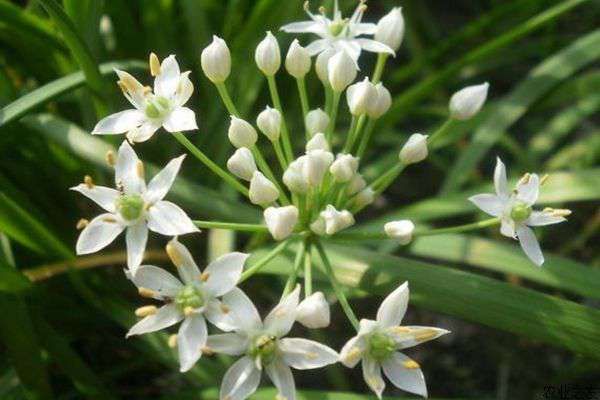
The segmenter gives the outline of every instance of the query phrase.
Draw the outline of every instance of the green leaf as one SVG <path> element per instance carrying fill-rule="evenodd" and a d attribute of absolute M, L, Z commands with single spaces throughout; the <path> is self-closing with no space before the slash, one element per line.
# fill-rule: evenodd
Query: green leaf
<path fill-rule="evenodd" d="M 470 174 L 490 149 L 511 126 L 526 113 L 530 106 L 539 99 L 553 87 L 582 68 L 600 57 L 600 30 L 596 30 L 577 40 L 571 45 L 544 61 L 530 72 L 528 76 L 503 100 L 498 105 L 487 120 L 477 129 L 469 146 L 461 152 L 447 176 L 441 192 L 445 194 L 456 190 L 469 178 Z"/>
<path fill-rule="evenodd" d="M 78 88 L 85 83 L 86 78 L 83 72 L 77 72 L 58 79 L 36 89 L 12 102 L 0 110 L 0 127 L 23 116 L 27 113 L 63 94 Z M 115 68 L 127 70 L 136 69 L 142 70 L 149 68 L 146 62 L 134 60 L 128 61 L 110 62 L 100 65 L 100 72 L 105 75 L 113 74 Z"/>

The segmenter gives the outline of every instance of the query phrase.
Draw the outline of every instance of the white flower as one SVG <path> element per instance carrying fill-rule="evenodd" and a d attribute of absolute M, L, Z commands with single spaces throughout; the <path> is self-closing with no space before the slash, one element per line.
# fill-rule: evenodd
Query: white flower
<path fill-rule="evenodd" d="M 338 211 L 332 204 L 327 205 L 325 210 L 320 213 L 320 218 L 311 225 L 311 229 L 316 233 L 321 235 L 324 233 L 328 235 L 332 235 L 353 225 L 355 222 L 353 215 L 347 210 Z M 322 231 L 324 226 L 324 232 Z"/>
<path fill-rule="evenodd" d="M 362 50 L 379 53 L 387 53 L 394 55 L 394 51 L 386 45 L 375 40 L 358 37 L 364 35 L 373 35 L 376 31 L 376 25 L 371 23 L 362 23 L 363 14 L 366 9 L 366 5 L 361 1 L 350 18 L 342 18 L 338 5 L 338 0 L 335 0 L 334 10 L 332 19 L 330 19 L 323 14 L 317 15 L 310 12 L 308 5 L 304 8 L 311 20 L 292 23 L 282 26 L 281 30 L 290 33 L 312 33 L 318 35 L 320 39 L 313 41 L 306 49 L 311 55 L 315 55 L 330 49 L 337 51 L 342 50 L 348 53 L 356 63 L 360 55 Z"/>
<path fill-rule="evenodd" d="M 204 49 L 201 54 L 201 66 L 204 73 L 213 83 L 222 83 L 226 81 L 231 71 L 231 57 L 229 49 L 225 41 L 217 36 L 213 35 L 213 40 L 211 44 Z"/>
<path fill-rule="evenodd" d="M 252 125 L 246 121 L 242 119 L 232 115 L 230 125 L 228 129 L 228 137 L 231 143 L 237 148 L 245 147 L 249 148 L 253 147 L 257 140 L 258 140 L 258 136 L 256 131 Z"/>
<path fill-rule="evenodd" d="M 544 258 L 537 240 L 529 226 L 543 226 L 567 221 L 564 217 L 570 215 L 570 210 L 545 209 L 541 211 L 531 210 L 537 200 L 540 186 L 540 178 L 535 174 L 526 174 L 518 183 L 513 191 L 508 189 L 505 166 L 498 157 L 494 175 L 494 181 L 496 194 L 478 194 L 468 199 L 487 214 L 500 218 L 501 222 L 500 232 L 505 236 L 518 239 L 523 250 L 533 263 L 539 266 L 543 264 Z"/>
<path fill-rule="evenodd" d="M 190 99 L 194 89 L 189 77 L 189 72 L 180 73 L 180 69 L 174 55 L 170 55 L 158 66 L 157 56 L 151 57 L 151 69 L 155 74 L 154 87 L 153 91 L 146 88 L 131 75 L 125 71 L 115 70 L 119 78 L 118 82 L 126 98 L 135 108 L 119 112 L 108 116 L 99 121 L 91 134 L 120 134 L 127 133 L 128 140 L 132 142 L 142 142 L 148 140 L 161 126 L 169 132 L 177 132 L 198 129 L 194 113 L 191 109 L 182 106 Z"/>
<path fill-rule="evenodd" d="M 297 308 L 297 312 L 296 321 L 297 321 L 304 326 L 311 329 L 326 328 L 330 323 L 330 310 L 329 305 L 322 292 L 315 292 L 300 303 Z"/>
<path fill-rule="evenodd" d="M 305 148 L 306 152 L 310 152 L 316 150 L 330 151 L 330 147 L 328 141 L 323 133 L 316 133 L 306 144 Z"/>
<path fill-rule="evenodd" d="M 390 12 L 380 19 L 377 25 L 374 37 L 375 40 L 386 45 L 394 51 L 398 50 L 402 42 L 405 29 L 405 23 L 402 14 L 401 7 L 394 7 Z"/>
<path fill-rule="evenodd" d="M 252 203 L 263 206 L 269 205 L 277 200 L 279 196 L 279 192 L 276 186 L 259 171 L 255 171 L 250 182 L 249 193 L 249 198 Z"/>
<path fill-rule="evenodd" d="M 427 157 L 428 153 L 427 141 L 428 135 L 424 135 L 416 133 L 411 135 L 401 150 L 399 155 L 400 161 L 407 165 L 410 164 L 417 163 L 423 160 Z"/>
<path fill-rule="evenodd" d="M 263 322 L 251 301 L 241 290 L 235 289 L 222 298 L 240 328 L 234 332 L 208 336 L 207 347 L 212 351 L 229 355 L 242 357 L 230 367 L 223 378 L 220 391 L 220 400 L 244 400 L 255 392 L 259 385 L 263 369 L 276 387 L 280 397 L 289 400 L 296 400 L 294 379 L 290 368 L 303 370 L 319 368 L 338 362 L 338 354 L 330 348 L 317 342 L 300 338 L 286 338 L 294 323 L 298 304 L 300 287 L 298 286 L 293 292 L 284 298 L 280 302 L 269 314 Z"/>
<path fill-rule="evenodd" d="M 460 90 L 453 94 L 449 104 L 450 114 L 452 118 L 459 120 L 467 120 L 471 118 L 479 112 L 486 100 L 489 86 L 488 82 L 481 84 L 467 87 Z"/>
<path fill-rule="evenodd" d="M 327 132 L 326 131 L 330 121 L 329 116 L 321 108 L 317 108 L 308 112 L 305 119 L 306 127 L 311 137 L 319 133 Z"/>
<path fill-rule="evenodd" d="M 390 92 L 381 84 L 383 83 L 378 83 L 375 87 L 377 94 L 376 100 L 371 103 L 367 105 L 367 112 L 368 116 L 374 119 L 378 119 L 382 116 L 388 111 L 392 104 L 392 98 Z"/>
<path fill-rule="evenodd" d="M 369 187 L 367 187 L 354 196 L 354 200 L 353 207 L 359 208 L 359 209 L 364 207 L 372 203 L 375 199 L 375 193 L 373 189 Z"/>
<path fill-rule="evenodd" d="M 355 79 L 357 74 L 357 69 L 353 61 L 345 51 L 341 50 L 328 60 L 328 77 L 329 83 L 335 92 L 341 92 L 347 88 Z"/>
<path fill-rule="evenodd" d="M 290 47 L 286 56 L 285 65 L 286 69 L 290 75 L 296 78 L 303 78 L 310 70 L 311 64 L 311 60 L 310 55 L 306 49 L 300 45 L 297 39 L 295 38 Z"/>
<path fill-rule="evenodd" d="M 201 356 L 207 340 L 207 328 L 205 318 L 222 330 L 230 331 L 236 328 L 235 321 L 219 298 L 234 289 L 239 280 L 248 255 L 237 252 L 224 255 L 209 264 L 205 271 L 201 272 L 185 246 L 173 238 L 167 246 L 167 252 L 178 270 L 180 280 L 165 270 L 151 265 L 144 265 L 130 278 L 137 287 L 141 295 L 166 302 L 158 309 L 153 306 L 140 308 L 137 314 L 144 317 L 129 330 L 126 337 L 159 331 L 171 326 L 183 320 L 177 335 L 177 342 L 181 372 L 185 372 L 192 368 Z"/>
<path fill-rule="evenodd" d="M 367 76 L 363 81 L 354 84 L 348 87 L 346 93 L 347 103 L 351 114 L 355 116 L 360 116 L 368 113 L 369 108 L 374 108 L 374 105 L 377 104 L 378 97 L 378 93 L 374 85 L 370 81 Z"/>
<path fill-rule="evenodd" d="M 258 67 L 266 76 L 272 76 L 279 70 L 281 63 L 281 58 L 280 49 L 277 41 L 270 31 L 268 31 L 264 39 L 258 45 L 255 52 L 255 60 Z"/>
<path fill-rule="evenodd" d="M 254 158 L 251 151 L 245 147 L 241 147 L 234 152 L 234 154 L 227 160 L 227 166 L 228 170 L 241 179 L 248 181 L 252 179 L 254 173 L 257 169 Z"/>
<path fill-rule="evenodd" d="M 363 376 L 367 384 L 380 399 L 385 386 L 381 373 L 381 369 L 394 386 L 408 392 L 427 397 L 427 391 L 424 376 L 418 364 L 407 356 L 398 351 L 435 339 L 450 332 L 443 329 L 418 326 L 399 326 L 408 306 L 409 294 L 408 283 L 406 282 L 387 296 L 378 309 L 376 321 L 365 319 L 361 320 L 358 334 L 346 343 L 340 353 L 340 360 L 346 367 L 353 368 L 362 360 Z"/>
<path fill-rule="evenodd" d="M 126 229 L 127 261 L 129 269 L 133 275 L 143 259 L 149 229 L 165 236 L 174 236 L 199 231 L 183 210 L 173 203 L 163 200 L 174 181 L 185 156 L 181 156 L 170 161 L 146 186 L 143 165 L 130 145 L 125 140 L 119 148 L 115 168 L 116 189 L 94 185 L 90 180 L 71 189 L 81 193 L 95 202 L 107 211 L 93 219 L 81 233 L 76 245 L 76 251 L 79 255 L 97 252 L 107 246 L 122 232 Z"/>
<path fill-rule="evenodd" d="M 282 240 L 288 237 L 293 231 L 298 220 L 299 213 L 297 207 L 290 205 L 291 206 L 279 207 L 270 207 L 264 210 L 264 214 L 265 222 L 269 231 L 275 240 Z"/>
<path fill-rule="evenodd" d="M 317 56 L 315 64 L 315 70 L 319 79 L 325 86 L 329 87 L 328 68 L 329 61 L 331 57 L 337 53 L 337 51 L 333 49 L 329 49 L 322 52 Z"/>
<path fill-rule="evenodd" d="M 333 161 L 334 157 L 331 152 L 323 150 L 311 150 L 305 154 L 305 160 L 302 164 L 303 169 L 302 173 L 304 179 L 309 186 L 315 187 L 320 185 L 325 175 Z"/>
<path fill-rule="evenodd" d="M 363 178 L 361 174 L 358 173 L 357 172 L 349 183 L 346 189 L 346 192 L 348 196 L 353 196 L 361 191 L 366 188 L 366 182 L 364 178 Z"/>
<path fill-rule="evenodd" d="M 335 181 L 343 183 L 348 182 L 353 178 L 356 173 L 358 169 L 359 163 L 359 158 L 355 157 L 350 154 L 344 154 L 340 153 L 336 155 L 336 160 L 332 164 L 329 169 Z"/>
<path fill-rule="evenodd" d="M 282 119 L 280 112 L 276 109 L 267 106 L 265 110 L 260 113 L 257 118 L 257 125 L 261 132 L 271 141 L 276 141 L 279 139 L 281 127 Z"/>
<path fill-rule="evenodd" d="M 405 245 L 412 241 L 412 237 L 415 227 L 413 222 L 409 220 L 401 220 L 397 221 L 393 221 L 385 224 L 384 229 L 385 232 L 390 238 L 397 239 L 400 244 Z"/>
<path fill-rule="evenodd" d="M 291 162 L 286 170 L 283 175 L 283 182 L 288 188 L 291 192 L 299 194 L 303 194 L 307 192 L 308 188 L 308 183 L 304 177 L 304 165 L 306 161 L 307 157 L 306 156 L 302 156 L 297 159 Z"/>

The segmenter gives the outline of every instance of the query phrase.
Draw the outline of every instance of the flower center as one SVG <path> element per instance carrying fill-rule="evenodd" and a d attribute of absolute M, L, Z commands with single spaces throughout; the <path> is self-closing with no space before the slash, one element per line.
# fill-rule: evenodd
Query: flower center
<path fill-rule="evenodd" d="M 148 100 L 147 101 L 145 112 L 146 116 L 149 118 L 155 119 L 164 117 L 170 110 L 170 104 L 169 100 L 164 97 L 160 96 L 156 96 Z"/>
<path fill-rule="evenodd" d="M 136 220 L 140 218 L 143 212 L 144 206 L 144 201 L 139 194 L 125 194 L 121 195 L 117 201 L 117 210 L 125 220 L 130 221 Z"/>
<path fill-rule="evenodd" d="M 368 354 L 374 359 L 379 362 L 384 361 L 390 357 L 396 350 L 396 347 L 393 339 L 389 336 L 383 333 L 376 332 L 370 336 L 368 346 Z"/>
<path fill-rule="evenodd" d="M 530 206 L 527 205 L 523 203 L 516 203 L 512 208 L 510 214 L 511 219 L 512 219 L 516 222 L 522 222 L 526 220 L 530 215 L 532 211 Z"/>
<path fill-rule="evenodd" d="M 196 309 L 201 308 L 204 304 L 204 297 L 202 293 L 199 288 L 193 285 L 187 285 L 178 293 L 174 300 L 176 305 L 182 310 L 189 308 Z"/>
<path fill-rule="evenodd" d="M 266 365 L 273 361 L 277 353 L 277 338 L 272 335 L 260 335 L 253 339 L 248 353 L 251 357 L 256 358 L 260 358 L 262 365 Z"/>
<path fill-rule="evenodd" d="M 347 20 L 337 20 L 332 22 L 329 26 L 329 30 L 331 34 L 335 37 L 336 37 L 341 34 L 342 34 L 347 25 Z"/>

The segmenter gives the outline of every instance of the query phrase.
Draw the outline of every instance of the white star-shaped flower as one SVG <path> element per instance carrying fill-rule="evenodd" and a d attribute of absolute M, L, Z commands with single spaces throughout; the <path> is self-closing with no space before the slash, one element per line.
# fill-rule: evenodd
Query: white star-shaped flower
<path fill-rule="evenodd" d="M 183 106 L 191 97 L 194 87 L 189 78 L 190 71 L 181 73 L 174 55 L 170 55 L 159 64 L 158 59 L 152 54 L 150 60 L 151 71 L 155 77 L 153 91 L 150 87 L 145 87 L 126 71 L 115 70 L 119 78 L 118 82 L 126 98 L 136 108 L 123 111 L 110 115 L 99 121 L 91 134 L 121 134 L 125 133 L 130 143 L 147 141 L 161 126 L 169 132 L 177 132 L 198 129 L 194 112 L 189 108 Z"/>
<path fill-rule="evenodd" d="M 93 219 L 82 231 L 76 245 L 77 255 L 95 253 L 110 244 L 120 233 L 126 230 L 127 262 L 130 272 L 134 275 L 142 260 L 147 241 L 148 229 L 165 236 L 174 236 L 199 231 L 184 211 L 178 206 L 171 202 L 163 200 L 174 181 L 185 156 L 183 155 L 170 161 L 146 186 L 143 165 L 130 145 L 125 140 L 119 149 L 115 166 L 115 179 L 117 189 L 94 185 L 91 180 L 70 189 L 81 193 L 95 202 L 107 211 Z"/>
<path fill-rule="evenodd" d="M 235 252 L 224 255 L 209 264 L 205 271 L 201 272 L 185 246 L 173 238 L 167 246 L 167 252 L 176 266 L 181 280 L 163 269 L 150 265 L 144 265 L 139 268 L 136 274 L 130 277 L 143 296 L 165 301 L 165 305 L 159 308 L 148 306 L 138 309 L 138 315 L 145 316 L 128 331 L 127 336 L 138 335 L 162 330 L 184 320 L 178 331 L 176 342 L 178 349 L 181 373 L 190 370 L 201 356 L 208 337 L 205 318 L 221 330 L 230 331 L 235 327 L 227 308 L 218 298 L 234 289 L 239 280 L 248 254 Z"/>
<path fill-rule="evenodd" d="M 381 375 L 381 368 L 393 385 L 405 391 L 427 397 L 427 390 L 423 374 L 419 366 L 415 361 L 398 351 L 435 339 L 450 332 L 443 329 L 418 326 L 399 326 L 408 306 L 409 296 L 408 282 L 406 282 L 389 294 L 379 307 L 375 321 L 366 319 L 361 320 L 358 334 L 346 343 L 340 353 L 340 360 L 346 367 L 353 368 L 362 360 L 363 376 L 367 384 L 380 399 L 385 388 L 385 383 Z"/>
<path fill-rule="evenodd" d="M 500 232 L 505 236 L 518 239 L 523 250 L 530 260 L 540 267 L 544 263 L 544 258 L 538 242 L 530 226 L 541 226 L 559 223 L 567 220 L 563 217 L 570 215 L 570 210 L 545 209 L 541 211 L 531 210 L 538 198 L 541 181 L 537 174 L 526 174 L 518 183 L 515 189 L 511 192 L 508 188 L 505 166 L 498 157 L 494 175 L 494 182 L 496 194 L 480 194 L 472 196 L 468 199 L 487 214 L 500 218 L 501 222 Z"/>
<path fill-rule="evenodd" d="M 240 289 L 234 289 L 223 297 L 223 302 L 229 309 L 238 327 L 235 332 L 209 336 L 207 346 L 210 351 L 236 356 L 244 355 L 232 365 L 223 378 L 220 393 L 220 400 L 243 400 L 255 392 L 260 382 L 263 368 L 277 389 L 281 399 L 295 400 L 295 384 L 291 368 L 303 370 L 319 368 L 338 362 L 338 354 L 330 348 L 317 342 L 300 338 L 285 338 L 291 329 L 297 316 L 296 311 L 299 301 L 299 286 L 279 303 L 262 322 L 256 308 L 247 296 Z"/>
<path fill-rule="evenodd" d="M 384 44 L 375 40 L 366 38 L 360 38 L 361 35 L 373 35 L 376 31 L 376 25 L 372 23 L 365 23 L 361 22 L 366 6 L 361 0 L 350 19 L 343 18 L 339 9 L 338 0 L 335 0 L 333 18 L 329 19 L 324 13 L 317 15 L 311 13 L 306 2 L 305 11 L 312 20 L 292 23 L 282 26 L 281 30 L 290 33 L 312 33 L 321 37 L 309 44 L 306 48 L 310 55 L 312 56 L 331 49 L 333 55 L 340 50 L 344 50 L 356 63 L 362 50 L 379 53 L 388 53 L 395 56 L 395 52 L 391 48 Z"/>

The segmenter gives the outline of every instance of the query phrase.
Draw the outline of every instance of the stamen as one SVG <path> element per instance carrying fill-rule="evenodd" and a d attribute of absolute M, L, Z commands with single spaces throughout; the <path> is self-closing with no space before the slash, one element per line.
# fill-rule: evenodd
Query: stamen
<path fill-rule="evenodd" d="M 85 228 L 89 223 L 89 220 L 81 218 L 78 222 L 77 221 L 76 228 L 77 230 L 81 230 Z"/>
<path fill-rule="evenodd" d="M 572 214 L 572 211 L 568 209 L 554 209 L 552 212 L 553 215 L 556 216 L 560 217 L 564 217 L 568 216 Z"/>
<path fill-rule="evenodd" d="M 519 185 L 523 185 L 528 183 L 530 179 L 531 176 L 530 173 L 525 173 L 521 178 L 518 183 Z"/>
<path fill-rule="evenodd" d="M 540 185 L 544 185 L 548 180 L 550 175 L 546 174 L 540 179 Z"/>
<path fill-rule="evenodd" d="M 408 360 L 406 361 L 405 361 L 401 364 L 407 369 L 416 369 L 420 368 L 420 365 L 416 362 L 413 360 Z"/>
<path fill-rule="evenodd" d="M 152 52 L 151 51 L 149 58 L 150 71 L 152 76 L 154 77 L 160 74 L 160 68 L 161 70 L 160 62 L 156 54 Z"/>
<path fill-rule="evenodd" d="M 95 185 L 91 176 L 87 175 L 85 175 L 84 178 L 84 183 L 87 187 L 88 189 L 92 189 L 96 186 Z"/>
<path fill-rule="evenodd" d="M 170 348 L 174 348 L 176 347 L 178 342 L 178 338 L 177 334 L 173 334 L 169 336 L 168 341 L 168 345 Z"/>
<path fill-rule="evenodd" d="M 142 287 L 139 287 L 138 290 L 138 294 L 143 297 L 146 298 L 154 298 L 158 296 L 158 293 L 150 289 Z"/>
<path fill-rule="evenodd" d="M 143 95 L 146 96 L 147 96 L 152 93 L 152 88 L 149 86 L 144 86 L 143 89 Z"/>
<path fill-rule="evenodd" d="M 169 243 L 166 246 L 166 251 L 173 264 L 177 267 L 179 267 L 183 265 L 183 259 L 181 254 L 180 253 L 173 244 Z"/>
<path fill-rule="evenodd" d="M 209 279 L 210 275 L 208 272 L 204 272 L 200 274 L 199 279 L 204 282 L 205 282 Z"/>
<path fill-rule="evenodd" d="M 320 14 L 322 14 L 324 17 L 326 13 L 326 8 L 324 6 L 320 6 L 318 10 Z"/>
<path fill-rule="evenodd" d="M 215 354 L 214 350 L 207 346 L 202 346 L 201 349 L 202 354 L 207 356 L 211 356 Z"/>
<path fill-rule="evenodd" d="M 222 303 L 221 302 L 220 308 L 222 312 L 226 314 L 230 312 L 230 308 L 226 305 Z"/>
<path fill-rule="evenodd" d="M 105 160 L 109 166 L 113 166 L 113 168 L 116 164 L 116 161 L 114 152 L 111 150 L 109 150 L 105 155 Z"/>
<path fill-rule="evenodd" d="M 303 3 L 303 8 L 305 11 L 309 11 L 310 7 L 310 2 L 307 0 Z"/>
<path fill-rule="evenodd" d="M 188 317 L 194 314 L 195 313 L 195 309 L 193 307 L 189 306 L 188 306 L 184 308 L 183 312 L 186 317 Z"/>
<path fill-rule="evenodd" d="M 138 177 L 143 179 L 145 175 L 144 166 L 143 162 L 140 160 L 138 160 L 136 166 L 136 172 L 138 176 Z"/>
<path fill-rule="evenodd" d="M 157 312 L 157 307 L 153 305 L 150 305 L 146 306 L 140 307 L 135 310 L 135 315 L 138 317 L 146 317 L 151 315 L 155 315 Z"/>
<path fill-rule="evenodd" d="M 137 83 L 132 77 L 128 75 L 124 75 L 121 79 L 122 84 L 124 87 L 126 92 L 134 92 L 137 85 Z"/>

